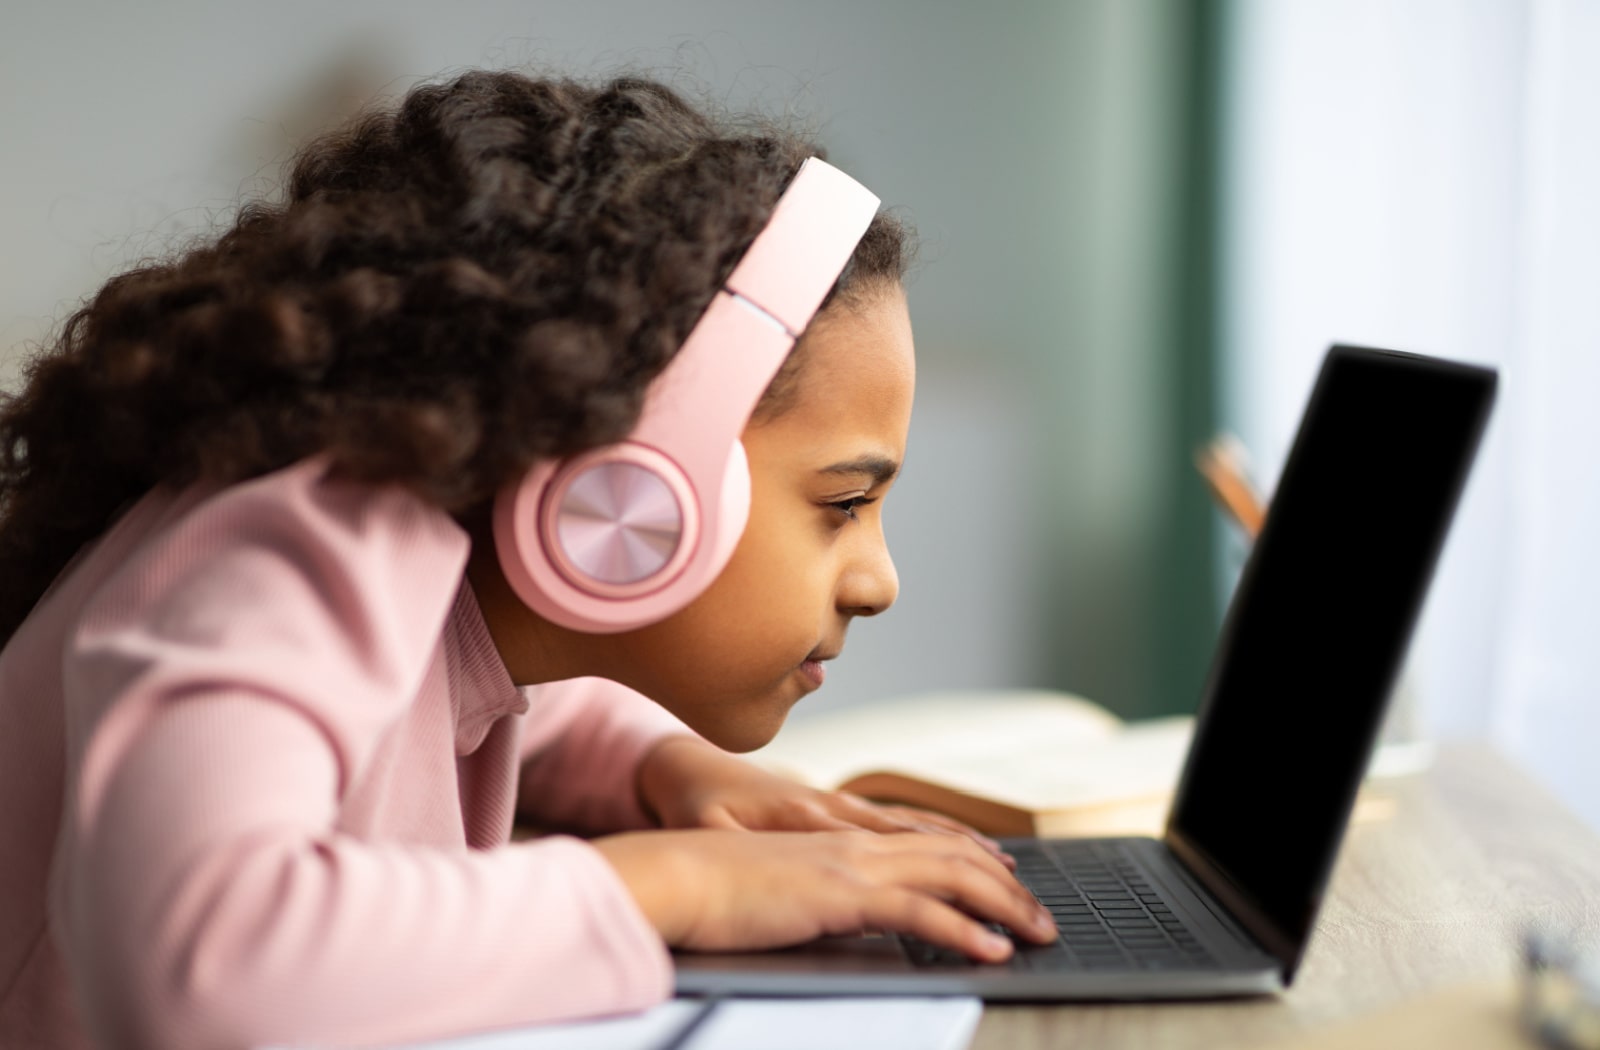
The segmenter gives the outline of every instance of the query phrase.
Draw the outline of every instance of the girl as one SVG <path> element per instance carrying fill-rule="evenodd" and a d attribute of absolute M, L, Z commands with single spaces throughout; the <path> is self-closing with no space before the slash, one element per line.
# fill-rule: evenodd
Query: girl
<path fill-rule="evenodd" d="M 952 823 L 787 784 L 727 755 L 768 741 L 798 698 L 820 685 L 853 617 L 883 611 L 898 588 L 881 532 L 881 505 L 904 451 L 913 375 L 900 228 L 868 210 L 831 264 L 810 257 L 839 216 L 803 195 L 843 180 L 790 135 L 719 127 L 660 84 L 628 79 L 597 87 L 475 72 L 411 92 L 399 106 L 312 145 L 295 163 L 283 205 L 250 204 L 217 242 L 115 278 L 69 320 L 0 417 L 0 838 L 0 1046 L 215 1047 L 279 1043 L 368 1044 L 637 1009 L 671 993 L 668 949 L 766 948 L 867 927 L 891 927 L 992 960 L 1011 950 L 983 921 L 1047 941 L 1055 931 L 994 850 Z M 738 412 L 750 489 L 737 442 L 726 441 L 726 507 L 662 527 L 621 514 L 599 540 L 656 568 L 599 563 L 599 598 L 547 603 L 526 568 L 548 546 L 561 576 L 586 571 L 596 522 L 579 504 L 612 498 L 658 467 L 610 451 L 655 427 L 675 441 L 729 408 L 715 385 L 782 333 L 772 320 L 805 332 L 753 409 Z M 644 574 L 682 561 L 681 576 L 712 566 L 674 608 L 603 623 Z M 518 501 L 531 483 L 559 508 L 542 540 L 527 541 Z M 663 370 L 701 344 L 723 347 L 709 380 Z M 508 843 L 513 815 L 590 835 Z M 805 281 L 821 311 L 771 306 Z M 771 273 L 735 289 L 746 254 Z"/>

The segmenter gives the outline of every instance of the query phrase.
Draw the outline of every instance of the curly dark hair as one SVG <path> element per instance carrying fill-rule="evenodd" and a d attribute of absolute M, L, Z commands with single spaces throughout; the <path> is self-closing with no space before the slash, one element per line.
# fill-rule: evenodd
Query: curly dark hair
<path fill-rule="evenodd" d="M 282 202 L 249 202 L 219 238 L 110 279 L 27 365 L 22 392 L 0 404 L 0 642 L 8 639 L 67 561 L 138 497 L 155 486 L 245 480 L 322 452 L 345 477 L 402 485 L 457 516 L 480 509 L 502 485 L 537 462 L 620 439 L 634 426 L 647 385 L 677 350 L 806 157 L 822 152 L 796 134 L 762 124 L 720 122 L 659 82 L 627 77 L 596 85 L 500 72 L 475 72 L 413 89 L 393 109 L 371 113 L 307 146 L 294 160 Z M 907 231 L 880 213 L 829 297 L 848 297 L 905 273 Z M 768 415 L 788 382 L 792 363 L 769 390 Z"/>

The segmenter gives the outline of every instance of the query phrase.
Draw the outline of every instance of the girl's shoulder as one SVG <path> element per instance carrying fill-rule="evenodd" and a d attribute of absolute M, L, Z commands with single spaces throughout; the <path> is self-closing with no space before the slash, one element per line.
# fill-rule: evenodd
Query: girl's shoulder
<path fill-rule="evenodd" d="M 320 630 L 351 637 L 384 633 L 395 646 L 427 652 L 450 611 L 462 578 L 470 546 L 466 533 L 449 515 L 399 486 L 370 484 L 336 477 L 325 460 L 317 456 L 250 480 L 228 485 L 196 485 L 180 491 L 156 489 L 137 502 L 71 567 L 45 605 L 59 601 L 71 609 L 79 637 L 104 637 L 106 631 L 164 631 L 184 635 L 255 637 L 263 647 L 290 630 L 297 636 Z"/>

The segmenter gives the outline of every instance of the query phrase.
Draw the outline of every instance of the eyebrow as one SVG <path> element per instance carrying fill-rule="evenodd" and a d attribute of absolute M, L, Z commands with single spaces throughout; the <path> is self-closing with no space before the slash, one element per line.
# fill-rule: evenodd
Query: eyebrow
<path fill-rule="evenodd" d="M 819 469 L 818 473 L 830 475 L 870 475 L 875 486 L 880 485 L 895 477 L 900 468 L 900 464 L 892 459 L 884 456 L 868 454 L 852 460 L 839 462 Z"/>

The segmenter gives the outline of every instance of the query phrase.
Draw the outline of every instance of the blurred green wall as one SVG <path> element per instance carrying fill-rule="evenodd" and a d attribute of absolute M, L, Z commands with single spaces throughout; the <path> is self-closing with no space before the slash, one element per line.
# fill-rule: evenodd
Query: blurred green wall
<path fill-rule="evenodd" d="M 1205 0 L 1044 0 L 978 5 L 959 0 L 811 0 L 805 3 L 466 0 L 446 6 L 420 0 L 288 1 L 246 9 L 191 0 L 86 0 L 73 6 L 21 0 L 0 21 L 0 104 L 10 153 L 0 195 L 0 382 L 11 382 L 26 344 L 119 267 L 224 220 L 241 199 L 268 190 L 291 143 L 364 90 L 399 91 L 418 78 L 477 64 L 598 76 L 621 68 L 654 71 L 733 109 L 754 106 L 814 125 L 833 156 L 919 227 L 923 256 L 909 288 L 919 348 L 919 395 L 908 466 L 885 512 L 904 587 L 891 614 L 855 627 L 848 652 L 811 708 L 933 688 L 1047 685 L 1080 692 L 1128 716 L 1190 709 L 1197 699 L 1216 622 L 1210 572 L 1212 518 L 1189 455 L 1211 429 L 1209 74 L 1211 7 Z"/>
<path fill-rule="evenodd" d="M 1211 436 L 1215 423 L 1214 279 L 1216 271 L 1215 140 L 1220 23 L 1216 4 L 1200 0 L 1077 5 L 1076 23 L 1062 35 L 1072 40 L 1076 82 L 1064 92 L 1082 104 L 1058 145 L 1071 176 L 1062 197 L 1059 287 L 1033 286 L 1029 294 L 1061 305 L 1058 330 L 1035 334 L 1028 359 L 1044 441 L 1039 466 L 1047 517 L 1060 531 L 1061 543 L 1038 580 L 1043 681 L 1096 698 L 1128 718 L 1191 711 L 1198 702 L 1218 624 L 1212 565 L 1216 517 L 1192 464 L 1192 451 Z"/>

